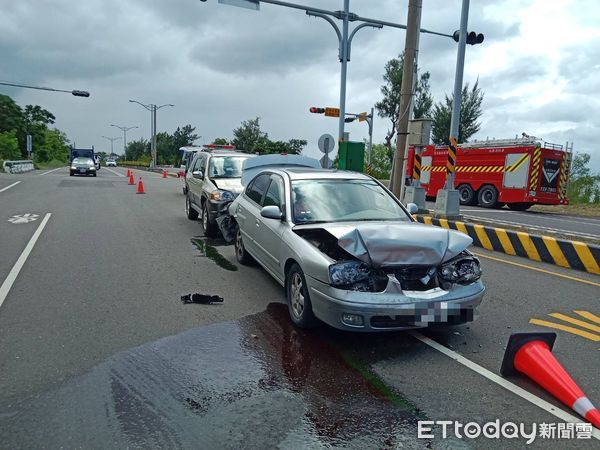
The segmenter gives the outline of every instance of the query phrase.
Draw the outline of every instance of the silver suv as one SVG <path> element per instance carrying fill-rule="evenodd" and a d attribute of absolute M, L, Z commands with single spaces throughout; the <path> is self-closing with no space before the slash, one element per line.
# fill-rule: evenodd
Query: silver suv
<path fill-rule="evenodd" d="M 200 216 L 205 236 L 216 236 L 218 229 L 216 218 L 221 215 L 227 213 L 227 207 L 243 189 L 241 182 L 243 161 L 254 155 L 238 151 L 215 150 L 213 151 L 201 151 L 196 153 L 185 176 L 186 192 L 186 215 L 191 220 L 197 220 Z"/>

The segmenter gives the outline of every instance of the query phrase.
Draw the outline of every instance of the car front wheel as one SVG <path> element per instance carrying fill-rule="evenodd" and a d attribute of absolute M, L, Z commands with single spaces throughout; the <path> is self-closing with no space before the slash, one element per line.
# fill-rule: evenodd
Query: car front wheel
<path fill-rule="evenodd" d="M 292 322 L 297 326 L 301 328 L 310 328 L 315 326 L 317 322 L 313 312 L 307 285 L 303 272 L 298 264 L 294 264 L 290 269 L 286 278 L 286 294 L 289 312 Z"/>
<path fill-rule="evenodd" d="M 205 237 L 214 237 L 216 233 L 216 225 L 211 222 L 209 216 L 208 208 L 207 203 L 208 199 L 204 204 L 202 210 L 202 224 Z"/>

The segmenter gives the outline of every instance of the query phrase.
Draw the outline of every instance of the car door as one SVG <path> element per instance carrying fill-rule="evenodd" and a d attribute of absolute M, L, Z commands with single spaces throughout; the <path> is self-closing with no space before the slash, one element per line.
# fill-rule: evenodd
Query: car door
<path fill-rule="evenodd" d="M 260 174 L 249 182 L 242 199 L 238 203 L 235 213 L 245 247 L 259 262 L 263 263 L 264 253 L 260 252 L 256 244 L 256 232 L 259 226 L 258 223 L 260 217 L 260 210 L 264 195 L 270 183 L 270 174 Z"/>
<path fill-rule="evenodd" d="M 201 199 L 200 195 L 202 187 L 202 180 L 193 177 L 193 173 L 197 171 L 201 170 L 202 162 L 204 155 L 198 153 L 193 161 L 192 159 L 191 169 L 186 174 L 186 178 L 188 186 L 188 190 L 191 202 L 195 205 L 197 209 L 200 209 L 201 203 Z"/>
<path fill-rule="evenodd" d="M 264 263 L 270 271 L 282 281 L 282 272 L 281 265 L 283 264 L 282 257 L 284 245 L 281 238 L 285 230 L 289 225 L 285 219 L 284 182 L 281 176 L 273 173 L 270 177 L 270 183 L 265 193 L 261 206 L 261 208 L 267 206 L 278 206 L 284 215 L 282 220 L 265 218 L 259 215 L 255 231 L 255 237 L 257 249 L 263 256 Z"/>

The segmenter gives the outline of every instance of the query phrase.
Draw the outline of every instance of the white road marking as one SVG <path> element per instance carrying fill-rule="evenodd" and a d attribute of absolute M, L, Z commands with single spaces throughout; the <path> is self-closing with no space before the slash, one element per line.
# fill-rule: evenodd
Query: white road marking
<path fill-rule="evenodd" d="M 0 287 L 0 307 L 1 307 L 9 292 L 14 282 L 19 274 L 29 255 L 51 216 L 51 213 L 47 213 L 16 262 L 6 278 Z"/>
<path fill-rule="evenodd" d="M 104 167 L 104 169 L 105 169 L 120 177 L 125 177 L 125 175 L 108 168 L 109 167 Z"/>
<path fill-rule="evenodd" d="M 40 174 L 40 176 L 47 175 L 49 173 L 62 169 L 63 169 L 67 166 L 63 167 L 61 167 L 54 169 L 50 170 Z"/>
<path fill-rule="evenodd" d="M 514 384 L 479 365 L 418 332 L 410 332 L 410 334 L 423 343 L 440 352 L 491 381 L 537 406 L 565 422 L 574 423 L 581 423 L 587 420 L 570 414 Z M 593 428 L 592 434 L 596 439 L 600 440 L 600 430 Z"/>
<path fill-rule="evenodd" d="M 17 224 L 28 223 L 36 220 L 40 216 L 36 214 L 26 213 L 27 214 L 19 215 L 15 215 L 11 217 L 8 221 L 14 224 Z"/>
<path fill-rule="evenodd" d="M 0 193 L 9 189 L 19 184 L 22 181 L 16 181 L 16 182 L 1 189 L 0 188 Z"/>

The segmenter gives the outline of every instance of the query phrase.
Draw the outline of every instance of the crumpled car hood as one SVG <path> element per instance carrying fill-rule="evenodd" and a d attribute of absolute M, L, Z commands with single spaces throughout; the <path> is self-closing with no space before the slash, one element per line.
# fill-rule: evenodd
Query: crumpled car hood
<path fill-rule="evenodd" d="M 413 222 L 409 223 L 371 222 L 353 225 L 343 224 L 318 224 L 301 228 L 322 228 L 338 239 L 338 245 L 353 256 L 375 268 L 379 268 L 402 265 L 437 265 L 458 255 L 472 243 L 472 238 L 460 232 Z"/>
<path fill-rule="evenodd" d="M 238 194 L 242 192 L 243 188 L 241 181 L 241 178 L 219 178 L 217 179 L 213 179 L 213 182 L 218 189 L 225 190 L 229 191 L 235 194 Z"/>

